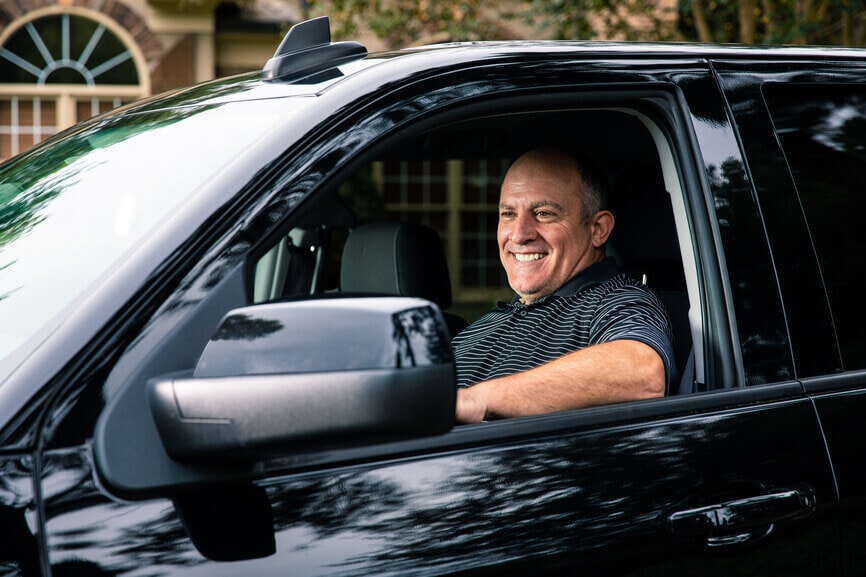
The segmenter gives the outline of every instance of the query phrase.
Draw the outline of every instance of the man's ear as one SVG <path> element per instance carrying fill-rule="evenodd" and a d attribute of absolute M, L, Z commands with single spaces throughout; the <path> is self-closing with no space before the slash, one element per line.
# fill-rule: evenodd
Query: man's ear
<path fill-rule="evenodd" d="M 613 214 L 609 211 L 603 209 L 594 215 L 592 221 L 592 243 L 595 248 L 601 248 L 607 242 L 608 238 L 614 227 L 615 221 Z"/>

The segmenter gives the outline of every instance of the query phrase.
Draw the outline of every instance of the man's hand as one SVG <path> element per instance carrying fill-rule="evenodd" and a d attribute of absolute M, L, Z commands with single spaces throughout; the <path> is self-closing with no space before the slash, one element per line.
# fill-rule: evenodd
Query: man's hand
<path fill-rule="evenodd" d="M 483 394 L 480 388 L 471 387 L 469 388 L 461 388 L 457 390 L 456 419 L 459 424 L 465 424 L 481 422 L 485 419 L 487 410 Z"/>

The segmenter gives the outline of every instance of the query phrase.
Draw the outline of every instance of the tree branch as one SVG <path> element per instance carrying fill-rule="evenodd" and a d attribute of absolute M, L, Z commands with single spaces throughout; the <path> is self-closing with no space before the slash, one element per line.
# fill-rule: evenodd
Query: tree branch
<path fill-rule="evenodd" d="M 762 0 L 763 18 L 762 18 L 765 28 L 765 38 L 770 40 L 772 42 L 777 42 L 776 33 L 777 29 L 775 20 L 776 16 L 775 11 L 775 7 L 772 2 L 772 0 Z"/>
<path fill-rule="evenodd" d="M 693 0 L 692 5 L 692 15 L 698 35 L 698 40 L 702 42 L 712 42 L 713 39 L 708 22 L 705 9 L 701 1 L 702 0 Z"/>
<path fill-rule="evenodd" d="M 747 44 L 755 44 L 756 22 L 755 14 L 756 10 L 756 0 L 740 0 L 738 10 L 739 32 L 739 42 Z"/>

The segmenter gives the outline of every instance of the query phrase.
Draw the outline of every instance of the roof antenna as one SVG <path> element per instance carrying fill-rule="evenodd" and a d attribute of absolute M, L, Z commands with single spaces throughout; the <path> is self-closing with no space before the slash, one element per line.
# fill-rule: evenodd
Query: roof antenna
<path fill-rule="evenodd" d="M 368 52 L 363 45 L 351 41 L 331 43 L 329 19 L 326 15 L 293 25 L 280 44 L 274 55 L 264 66 L 262 78 L 267 81 L 283 80 L 305 76 L 365 56 Z"/>

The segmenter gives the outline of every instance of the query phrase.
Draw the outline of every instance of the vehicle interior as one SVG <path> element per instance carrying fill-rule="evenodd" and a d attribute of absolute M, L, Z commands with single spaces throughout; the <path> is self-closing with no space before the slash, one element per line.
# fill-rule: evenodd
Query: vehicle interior
<path fill-rule="evenodd" d="M 300 219 L 289 223 L 291 228 L 260 251 L 251 281 L 253 302 L 329 294 L 378 294 L 421 297 L 435 302 L 441 308 L 453 337 L 464 325 L 512 295 L 499 264 L 496 240 L 498 189 L 509 163 L 525 151 L 538 146 L 558 147 L 586 154 L 602 165 L 610 183 L 609 206 L 617 222 L 606 249 L 625 269 L 653 289 L 668 308 L 675 334 L 674 348 L 680 376 L 667 394 L 690 393 L 704 378 L 701 316 L 699 302 L 697 274 L 680 178 L 669 141 L 649 112 L 625 107 L 559 109 L 484 115 L 446 123 L 378 145 L 352 174 L 302 206 Z"/>

